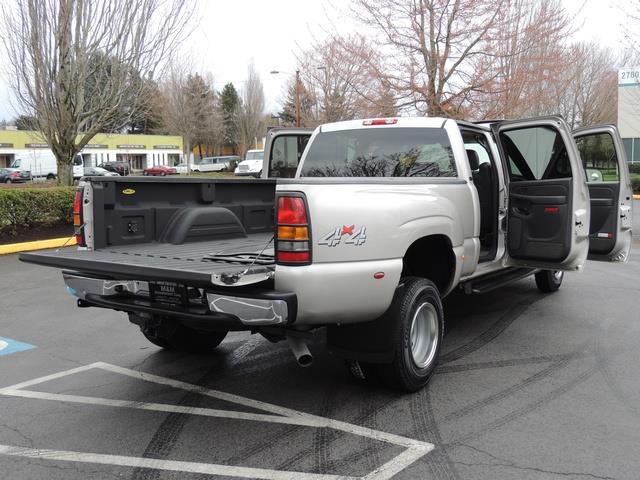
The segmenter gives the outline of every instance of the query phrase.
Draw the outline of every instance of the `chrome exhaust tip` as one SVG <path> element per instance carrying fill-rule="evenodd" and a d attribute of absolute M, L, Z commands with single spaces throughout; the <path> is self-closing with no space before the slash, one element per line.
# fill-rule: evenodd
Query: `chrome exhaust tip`
<path fill-rule="evenodd" d="M 298 338 L 289 336 L 288 335 L 287 340 L 290 348 L 297 361 L 298 365 L 302 367 L 306 367 L 310 366 L 313 362 L 313 357 L 304 341 Z"/>

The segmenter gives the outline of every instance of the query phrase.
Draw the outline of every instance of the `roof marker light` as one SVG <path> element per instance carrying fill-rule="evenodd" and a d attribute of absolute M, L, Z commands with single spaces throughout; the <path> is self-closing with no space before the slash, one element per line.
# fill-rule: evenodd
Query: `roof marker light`
<path fill-rule="evenodd" d="M 372 119 L 364 120 L 362 124 L 365 126 L 371 126 L 386 125 L 397 124 L 398 120 L 397 118 L 382 118 L 378 119 Z"/>

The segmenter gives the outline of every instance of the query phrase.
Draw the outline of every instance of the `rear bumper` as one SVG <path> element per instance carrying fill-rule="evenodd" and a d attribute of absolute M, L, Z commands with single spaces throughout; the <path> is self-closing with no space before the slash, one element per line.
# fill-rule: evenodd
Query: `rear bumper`
<path fill-rule="evenodd" d="M 233 289 L 207 290 L 199 289 L 200 298 L 190 300 L 187 304 L 179 305 L 152 301 L 149 292 L 149 282 L 129 280 L 109 280 L 68 272 L 62 272 L 68 292 L 79 299 L 79 306 L 87 307 L 94 306 L 137 314 L 158 315 L 169 315 L 189 325 L 206 330 L 208 326 L 217 329 L 223 328 L 227 330 L 245 330 L 262 326 L 284 326 L 294 322 L 297 315 L 297 298 L 294 293 L 282 292 L 265 289 Z"/>

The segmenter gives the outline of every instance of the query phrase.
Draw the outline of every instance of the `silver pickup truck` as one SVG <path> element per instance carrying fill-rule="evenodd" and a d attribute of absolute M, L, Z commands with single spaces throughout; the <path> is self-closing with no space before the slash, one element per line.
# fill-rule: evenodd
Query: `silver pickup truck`
<path fill-rule="evenodd" d="M 267 155 L 279 159 L 281 178 L 246 180 L 169 179 L 121 177 L 84 178 L 78 187 L 74 212 L 79 249 L 21 254 L 23 261 L 61 268 L 66 286 L 81 307 L 102 307 L 124 312 L 151 342 L 164 348 L 199 350 L 216 348 L 229 331 L 248 330 L 274 341 L 287 339 L 301 366 L 313 360 L 305 342 L 314 331 L 325 326 L 328 349 L 346 359 L 355 373 L 374 377 L 394 388 L 415 392 L 427 383 L 437 363 L 444 327 L 442 298 L 457 288 L 466 293 L 481 293 L 533 274 L 540 290 L 551 293 L 560 287 L 564 271 L 581 269 L 587 259 L 625 262 L 630 251 L 632 194 L 623 145 L 615 126 L 605 125 L 571 131 L 560 117 L 545 118 L 472 124 L 443 118 L 391 118 L 348 121 L 318 126 L 307 143 L 302 136 L 269 140 Z"/>

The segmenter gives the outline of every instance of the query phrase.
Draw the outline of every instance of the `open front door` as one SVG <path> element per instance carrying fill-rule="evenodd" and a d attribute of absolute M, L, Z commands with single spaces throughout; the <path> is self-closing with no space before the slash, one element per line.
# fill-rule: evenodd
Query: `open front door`
<path fill-rule="evenodd" d="M 588 251 L 589 211 L 589 196 L 579 155 L 569 128 L 560 117 L 545 117 L 535 119 L 499 122 L 492 127 L 504 159 L 508 181 L 507 240 L 507 264 L 558 270 L 574 270 L 583 267 Z"/>
<path fill-rule="evenodd" d="M 632 190 L 624 146 L 616 127 L 612 125 L 599 125 L 578 129 L 573 132 L 585 172 L 590 196 L 591 214 L 589 233 L 589 259 L 604 261 L 626 261 L 629 255 L 632 239 Z"/>
<path fill-rule="evenodd" d="M 313 128 L 277 127 L 270 130 L 267 135 L 264 164 L 268 167 L 263 169 L 263 178 L 294 178 L 301 157 L 304 150 L 313 131 Z"/>

